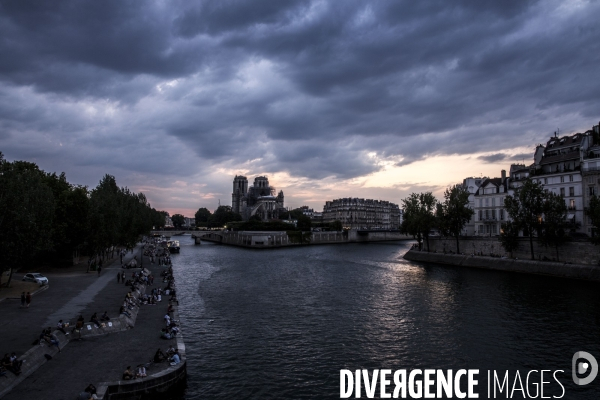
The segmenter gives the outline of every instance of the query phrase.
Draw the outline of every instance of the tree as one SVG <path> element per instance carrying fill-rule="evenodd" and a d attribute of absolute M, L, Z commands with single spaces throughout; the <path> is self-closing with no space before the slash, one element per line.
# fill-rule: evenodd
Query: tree
<path fill-rule="evenodd" d="M 229 222 L 242 221 L 241 215 L 232 211 L 230 207 L 226 206 L 219 206 L 215 212 L 211 217 L 209 221 L 212 225 L 217 226 L 223 226 Z"/>
<path fill-rule="evenodd" d="M 90 200 L 90 231 L 89 243 L 91 254 L 99 254 L 113 245 L 118 243 L 121 233 L 121 218 L 124 214 L 122 213 L 119 195 L 119 189 L 113 176 L 106 174 L 95 189 L 91 191 Z"/>
<path fill-rule="evenodd" d="M 206 224 L 209 220 L 212 214 L 211 213 L 208 209 L 203 207 L 204 208 L 199 208 L 197 212 L 195 214 L 195 218 L 196 226 L 201 226 L 202 224 Z"/>
<path fill-rule="evenodd" d="M 594 228 L 592 232 L 592 236 L 591 240 L 595 245 L 600 244 L 600 237 L 598 229 L 600 228 L 600 199 L 596 195 L 590 196 L 589 206 L 585 210 L 586 215 L 591 219 L 592 224 Z"/>
<path fill-rule="evenodd" d="M 533 240 L 534 235 L 540 231 L 544 204 L 546 194 L 542 185 L 527 179 L 522 186 L 516 188 L 513 196 L 509 195 L 505 197 L 504 206 L 509 216 L 522 232 L 529 237 L 531 258 L 534 259 Z"/>
<path fill-rule="evenodd" d="M 297 221 L 297 228 L 301 230 L 302 231 L 310 231 L 312 222 L 310 218 L 311 217 L 309 217 L 305 215 L 299 215 Z"/>
<path fill-rule="evenodd" d="M 422 243 L 424 239 L 427 243 L 427 249 L 429 252 L 429 233 L 435 224 L 435 217 L 434 212 L 437 201 L 431 192 L 417 194 L 413 193 L 408 197 L 402 200 L 404 212 L 403 222 L 401 226 L 401 231 L 411 235 L 418 241 L 419 249 L 422 249 Z"/>
<path fill-rule="evenodd" d="M 46 183 L 44 174 L 35 164 L 22 161 L 8 162 L 0 152 L 0 280 L 4 271 L 11 270 L 7 284 L 11 281 L 13 272 L 29 264 L 38 252 L 50 249 L 52 242 L 52 226 L 55 206 L 52 192 Z"/>
<path fill-rule="evenodd" d="M 179 214 L 174 214 L 171 218 L 172 221 L 175 228 L 181 228 L 185 223 L 185 218 L 183 215 Z"/>
<path fill-rule="evenodd" d="M 502 224 L 500 233 L 499 240 L 504 249 L 512 256 L 512 252 L 518 248 L 519 244 L 518 235 L 519 237 L 519 227 L 514 221 L 509 221 Z"/>
<path fill-rule="evenodd" d="M 566 233 L 568 229 L 566 217 L 567 213 L 567 207 L 563 198 L 556 194 L 550 192 L 546 194 L 546 198 L 543 205 L 543 220 L 541 226 L 540 242 L 547 247 L 554 247 L 556 251 L 557 262 L 559 259 L 559 254 L 558 247 L 565 243 Z"/>
<path fill-rule="evenodd" d="M 153 208 L 152 207 L 151 213 L 152 225 L 155 229 L 159 229 L 164 227 L 166 223 L 166 218 L 169 214 L 165 211 L 159 211 Z"/>
<path fill-rule="evenodd" d="M 332 222 L 329 225 L 330 230 L 335 231 L 342 231 L 343 227 L 342 223 L 340 220 L 336 220 Z"/>
<path fill-rule="evenodd" d="M 447 189 L 444 194 L 445 201 L 437 205 L 437 214 L 439 226 L 443 233 L 456 237 L 456 253 L 460 255 L 459 246 L 459 237 L 464 227 L 469 221 L 475 212 L 468 207 L 469 201 L 469 192 L 460 183 Z"/>

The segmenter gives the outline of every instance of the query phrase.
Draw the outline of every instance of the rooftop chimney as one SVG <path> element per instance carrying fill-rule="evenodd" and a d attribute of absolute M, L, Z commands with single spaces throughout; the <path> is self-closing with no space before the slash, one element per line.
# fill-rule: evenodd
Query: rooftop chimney
<path fill-rule="evenodd" d="M 506 179 L 506 170 L 501 170 L 501 174 L 502 182 L 503 184 Z"/>

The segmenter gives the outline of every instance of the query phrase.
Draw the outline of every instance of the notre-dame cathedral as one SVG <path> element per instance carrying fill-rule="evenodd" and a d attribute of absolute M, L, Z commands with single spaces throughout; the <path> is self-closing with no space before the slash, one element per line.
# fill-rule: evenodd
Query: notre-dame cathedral
<path fill-rule="evenodd" d="M 248 187 L 248 179 L 244 176 L 238 176 L 236 175 L 233 182 L 232 203 L 232 211 L 241 214 L 243 219 L 246 221 L 251 217 L 257 215 L 264 221 L 279 218 L 279 212 L 284 209 L 284 195 L 282 190 L 275 196 L 276 191 L 274 187 L 270 186 L 267 176 L 260 176 L 255 178 L 253 186 Z"/>

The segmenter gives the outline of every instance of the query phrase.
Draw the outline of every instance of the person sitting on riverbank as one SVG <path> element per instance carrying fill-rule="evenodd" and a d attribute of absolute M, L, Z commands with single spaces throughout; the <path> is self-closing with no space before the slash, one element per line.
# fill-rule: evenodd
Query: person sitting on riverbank
<path fill-rule="evenodd" d="M 62 332 L 65 336 L 68 335 L 70 334 L 64 330 L 66 329 L 64 329 L 66 326 L 63 321 L 64 320 L 60 319 L 57 324 L 56 329 Z"/>
<path fill-rule="evenodd" d="M 169 332 L 173 338 L 174 337 L 181 331 L 175 322 L 172 322 L 169 327 Z"/>
<path fill-rule="evenodd" d="M 97 316 L 97 313 L 95 312 L 90 319 L 90 322 L 94 323 L 97 329 L 100 325 L 100 323 Z"/>
<path fill-rule="evenodd" d="M 153 361 L 154 363 L 158 363 L 162 362 L 166 360 L 166 356 L 165 355 L 160 348 L 158 348 L 154 356 Z"/>
<path fill-rule="evenodd" d="M 170 345 L 168 349 L 167 350 L 166 354 L 169 358 L 175 353 L 175 349 L 173 345 Z"/>
<path fill-rule="evenodd" d="M 97 391 L 96 387 L 92 384 L 90 383 L 84 390 L 84 391 L 80 396 L 81 398 L 90 399 L 97 399 Z M 89 397 L 85 397 L 84 398 L 83 393 L 87 393 L 87 396 Z"/>
<path fill-rule="evenodd" d="M 127 298 L 126 298 L 123 303 L 123 306 L 130 310 L 133 310 L 134 308 L 133 304 L 130 303 Z"/>
<path fill-rule="evenodd" d="M 135 375 L 130 371 L 131 366 L 127 366 L 125 371 L 123 372 L 122 379 L 125 380 L 130 380 L 135 378 Z"/>
<path fill-rule="evenodd" d="M 124 315 L 130 318 L 132 318 L 132 315 L 124 308 L 126 307 L 122 305 L 120 308 L 119 313 L 120 314 Z"/>
<path fill-rule="evenodd" d="M 49 326 L 47 329 L 43 330 L 41 336 L 40 334 L 41 341 L 39 342 L 45 342 L 50 346 L 55 345 L 58 349 L 59 353 L 61 352 L 60 345 L 60 343 L 58 339 L 55 335 L 51 333 L 51 329 Z"/>
<path fill-rule="evenodd" d="M 20 368 L 15 368 L 15 365 L 10 361 L 10 357 L 8 353 L 6 353 L 0 362 L 0 364 L 4 369 L 12 372 L 13 374 L 18 375 L 21 373 Z"/>
<path fill-rule="evenodd" d="M 23 363 L 23 360 L 18 360 L 18 357 L 17 357 L 15 352 L 12 352 L 10 357 L 10 361 L 14 369 L 20 372 L 21 371 L 21 367 Z"/>
<path fill-rule="evenodd" d="M 161 339 L 164 339 L 168 340 L 172 339 L 172 335 L 168 332 L 167 328 L 162 328 L 160 335 Z"/>
<path fill-rule="evenodd" d="M 178 351 L 178 349 L 176 349 L 174 354 L 173 355 L 169 360 L 170 361 L 170 365 L 173 366 L 178 365 L 181 361 L 180 362 L 180 357 Z"/>
<path fill-rule="evenodd" d="M 110 318 L 107 313 L 107 311 L 105 311 L 101 317 L 100 320 L 105 322 L 110 320 Z"/>
<path fill-rule="evenodd" d="M 146 369 L 144 365 L 143 364 L 139 364 L 141 365 L 138 365 L 136 373 L 136 378 L 140 378 L 147 377 Z"/>

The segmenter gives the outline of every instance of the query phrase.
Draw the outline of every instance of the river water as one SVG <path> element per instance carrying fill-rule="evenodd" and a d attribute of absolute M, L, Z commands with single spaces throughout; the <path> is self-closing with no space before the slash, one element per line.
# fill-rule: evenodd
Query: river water
<path fill-rule="evenodd" d="M 188 387 L 184 399 L 335 399 L 340 397 L 340 369 L 377 369 L 479 369 L 477 392 L 487 399 L 487 371 L 496 371 L 499 377 L 509 371 L 508 385 L 513 388 L 518 370 L 529 392 L 514 391 L 512 398 L 531 398 L 541 375 L 533 372 L 528 385 L 525 378 L 529 370 L 552 370 L 544 376 L 544 396 L 561 396 L 566 399 L 600 399 L 600 376 L 588 386 L 575 386 L 571 377 L 571 360 L 575 352 L 585 350 L 600 359 L 600 285 L 587 282 L 408 262 L 401 257 L 408 250 L 409 242 L 331 245 L 265 250 L 253 250 L 210 244 L 195 245 L 189 235 L 180 238 L 181 253 L 173 257 L 188 364 Z M 495 398 L 507 398 L 505 390 Z"/>

